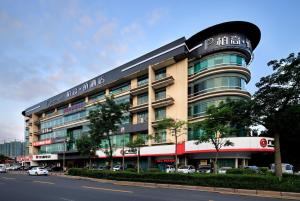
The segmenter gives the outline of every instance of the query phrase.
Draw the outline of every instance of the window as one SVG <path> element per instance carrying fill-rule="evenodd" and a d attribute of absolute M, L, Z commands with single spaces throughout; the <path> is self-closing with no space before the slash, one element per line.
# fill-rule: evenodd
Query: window
<path fill-rule="evenodd" d="M 167 98 L 166 97 L 166 89 L 162 89 L 164 90 L 156 91 L 155 94 L 155 100 L 159 100 Z"/>
<path fill-rule="evenodd" d="M 217 54 L 210 56 L 204 58 L 197 62 L 192 65 L 194 66 L 190 66 L 188 71 L 189 75 L 192 75 L 200 72 L 206 69 L 217 67 L 221 65 L 235 65 L 239 66 L 246 67 L 246 63 L 245 58 L 240 55 L 236 54 L 229 53 L 227 54 Z"/>
<path fill-rule="evenodd" d="M 227 98 L 231 99 L 232 100 L 239 100 L 243 98 L 235 97 L 231 97 L 227 96 L 229 97 L 223 97 L 212 98 L 204 100 L 199 101 L 189 105 L 188 114 L 189 112 L 189 118 L 195 117 L 202 116 L 206 114 L 206 110 L 211 106 L 213 105 L 217 105 L 222 101 L 226 101 Z"/>
<path fill-rule="evenodd" d="M 95 101 L 100 100 L 105 98 L 105 92 L 103 91 L 101 92 L 99 92 L 93 95 L 89 96 L 88 100 L 89 98 L 89 101 Z"/>
<path fill-rule="evenodd" d="M 110 136 L 111 142 L 113 146 L 118 147 L 122 147 L 123 145 L 123 138 L 124 140 L 124 144 L 125 146 L 129 143 L 130 139 L 130 134 L 126 133 L 128 134 L 116 135 L 114 135 Z M 105 139 L 101 141 L 100 147 L 103 148 L 107 148 L 109 147 L 108 142 L 108 141 L 109 140 Z"/>
<path fill-rule="evenodd" d="M 146 110 L 145 112 L 141 112 L 137 113 L 137 123 L 144 123 L 148 121 L 148 113 Z"/>
<path fill-rule="evenodd" d="M 157 70 L 155 73 L 155 80 L 159 80 L 165 78 L 166 76 L 166 68 L 162 68 L 164 69 Z"/>
<path fill-rule="evenodd" d="M 155 110 L 155 118 L 156 122 L 157 120 L 161 120 L 165 118 L 166 118 L 166 109 L 164 106 L 163 108 L 159 108 Z"/>
<path fill-rule="evenodd" d="M 166 141 L 166 130 L 158 130 L 155 134 L 155 142 L 158 143 L 165 143 Z"/>
<path fill-rule="evenodd" d="M 126 96 L 122 96 L 114 99 L 114 100 L 116 104 L 129 104 L 130 100 L 130 95 L 124 95 Z"/>
<path fill-rule="evenodd" d="M 147 75 L 145 76 L 139 77 L 137 81 L 137 86 L 143 86 L 148 84 L 148 76 Z"/>
<path fill-rule="evenodd" d="M 199 139 L 200 136 L 204 134 L 203 133 L 204 131 L 200 129 L 198 129 L 188 128 L 188 141 L 192 140 L 196 140 Z"/>
<path fill-rule="evenodd" d="M 116 87 L 115 87 L 110 90 L 110 94 L 117 94 L 130 90 L 130 83 L 128 82 L 126 83 L 125 83 Z"/>
<path fill-rule="evenodd" d="M 212 91 L 214 91 L 222 89 L 233 89 L 231 88 L 245 90 L 245 85 L 246 81 L 243 78 L 239 77 L 228 77 L 222 76 L 224 77 L 217 77 L 208 79 L 203 81 L 199 81 L 189 85 L 189 88 L 191 88 L 189 91 L 189 95 L 196 95 Z"/>
<path fill-rule="evenodd" d="M 137 105 L 140 105 L 148 103 L 148 93 L 143 93 L 145 94 L 138 95 L 137 98 Z"/>

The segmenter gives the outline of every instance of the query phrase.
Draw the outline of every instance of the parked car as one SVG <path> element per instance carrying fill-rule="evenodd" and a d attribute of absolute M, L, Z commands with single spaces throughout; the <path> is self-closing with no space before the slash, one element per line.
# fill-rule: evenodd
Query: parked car
<path fill-rule="evenodd" d="M 120 165 L 116 165 L 113 167 L 113 171 L 118 171 L 123 170 L 123 167 Z"/>
<path fill-rule="evenodd" d="M 221 167 L 218 171 L 219 174 L 226 174 L 227 170 L 232 169 L 232 167 Z"/>
<path fill-rule="evenodd" d="M 196 171 L 194 166 L 190 165 L 185 165 L 187 166 L 182 166 L 178 168 L 178 172 L 181 173 L 189 174 L 190 173 L 195 173 Z"/>
<path fill-rule="evenodd" d="M 166 165 L 166 173 L 171 173 L 175 172 L 175 167 L 172 165 Z"/>
<path fill-rule="evenodd" d="M 46 169 L 39 167 L 33 167 L 32 169 L 28 170 L 28 174 L 31 175 L 46 175 L 44 176 L 48 175 L 48 171 Z"/>
<path fill-rule="evenodd" d="M 282 163 L 282 173 L 291 174 L 293 174 L 294 173 L 294 169 L 293 165 L 286 163 Z M 275 172 L 275 164 L 273 164 L 275 163 L 271 164 L 271 172 Z"/>
<path fill-rule="evenodd" d="M 7 172 L 6 167 L 4 164 L 0 164 L 0 173 L 6 173 Z"/>
<path fill-rule="evenodd" d="M 202 173 L 211 173 L 211 167 L 209 166 L 202 166 L 198 168 L 197 172 Z"/>

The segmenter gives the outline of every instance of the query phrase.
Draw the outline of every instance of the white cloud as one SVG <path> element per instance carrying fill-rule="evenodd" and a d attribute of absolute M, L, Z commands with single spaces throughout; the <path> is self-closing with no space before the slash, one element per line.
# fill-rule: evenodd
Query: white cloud
<path fill-rule="evenodd" d="M 93 38 L 95 42 L 99 42 L 104 40 L 108 38 L 111 38 L 114 34 L 116 30 L 117 26 L 116 22 L 114 21 L 110 21 L 108 22 L 107 22 L 101 25 L 100 26 L 95 33 L 93 37 Z"/>
<path fill-rule="evenodd" d="M 163 9 L 159 8 L 161 9 L 156 9 L 151 12 L 148 16 L 148 24 L 152 26 L 158 23 L 162 18 L 166 16 L 167 12 L 167 10 Z"/>

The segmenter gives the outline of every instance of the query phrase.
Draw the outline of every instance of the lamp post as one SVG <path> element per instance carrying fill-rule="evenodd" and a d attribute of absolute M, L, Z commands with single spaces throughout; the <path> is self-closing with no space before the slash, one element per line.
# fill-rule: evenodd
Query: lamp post
<path fill-rule="evenodd" d="M 122 169 L 124 172 L 125 168 L 125 128 L 123 127 L 121 127 L 121 132 L 123 136 L 123 141 L 122 146 L 123 144 L 122 149 Z"/>
<path fill-rule="evenodd" d="M 66 148 L 67 148 L 66 145 L 68 141 L 69 143 L 70 139 L 68 136 L 64 141 L 64 146 L 63 159 L 63 171 L 65 171 L 65 158 Z"/>

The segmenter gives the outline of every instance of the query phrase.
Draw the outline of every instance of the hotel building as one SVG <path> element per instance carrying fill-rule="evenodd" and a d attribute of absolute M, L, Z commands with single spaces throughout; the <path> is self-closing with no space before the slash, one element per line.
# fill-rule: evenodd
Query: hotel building
<path fill-rule="evenodd" d="M 52 164 L 61 165 L 64 154 L 68 166 L 83 166 L 87 158 L 80 155 L 77 150 L 75 141 L 82 135 L 87 134 L 89 130 L 89 122 L 86 117 L 90 111 L 96 108 L 97 104 L 105 101 L 105 96 L 114 95 L 116 103 L 130 103 L 129 113 L 124 114 L 124 119 L 120 128 L 120 132 L 111 134 L 111 138 L 114 145 L 114 154 L 116 163 L 121 162 L 123 138 L 126 144 L 138 134 L 147 135 L 159 135 L 159 140 L 149 140 L 146 146 L 141 148 L 142 168 L 157 166 L 163 169 L 166 164 L 174 163 L 174 156 L 177 149 L 180 164 L 207 165 L 215 155 L 215 150 L 210 143 L 195 144 L 196 140 L 202 131 L 188 128 L 179 136 L 177 146 L 174 142 L 174 136 L 167 130 L 156 130 L 157 122 L 167 117 L 190 122 L 202 121 L 205 117 L 207 108 L 227 99 L 249 99 L 250 95 L 245 88 L 251 77 L 249 66 L 253 58 L 253 52 L 260 40 L 260 31 L 258 27 L 250 22 L 234 21 L 215 25 L 197 33 L 188 39 L 184 37 L 178 39 L 116 68 L 24 110 L 22 113 L 25 117 L 25 135 L 28 143 L 27 150 L 32 164 Z M 219 166 L 230 166 L 235 167 L 247 165 L 252 153 L 263 152 L 274 152 L 271 138 L 254 137 L 248 136 L 245 132 L 229 138 L 235 145 L 223 148 L 219 154 Z M 98 149 L 95 163 L 104 163 L 106 157 L 102 149 Z M 136 154 L 126 152 L 126 163 L 134 163 Z M 105 148 L 105 139 L 101 145 Z"/>

